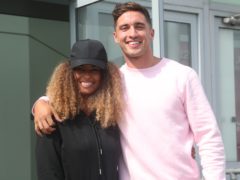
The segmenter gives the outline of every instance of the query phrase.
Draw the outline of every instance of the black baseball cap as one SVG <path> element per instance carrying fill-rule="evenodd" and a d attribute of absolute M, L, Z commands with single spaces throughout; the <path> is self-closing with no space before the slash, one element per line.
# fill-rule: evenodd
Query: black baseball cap
<path fill-rule="evenodd" d="M 81 65 L 89 64 L 97 66 L 101 68 L 101 69 L 105 69 L 107 64 L 107 62 L 108 60 L 106 51 L 103 45 L 100 41 L 96 40 L 88 39 L 83 39 L 85 40 L 80 40 L 76 42 L 73 46 L 71 50 L 70 58 L 70 62 L 71 68 L 74 68 Z"/>

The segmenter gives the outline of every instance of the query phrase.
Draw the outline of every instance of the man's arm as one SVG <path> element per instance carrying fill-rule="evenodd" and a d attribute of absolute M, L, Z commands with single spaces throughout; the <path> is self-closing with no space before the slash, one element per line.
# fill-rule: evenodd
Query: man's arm
<path fill-rule="evenodd" d="M 34 118 L 35 130 L 38 135 L 42 135 L 42 133 L 46 134 L 50 134 L 56 129 L 53 127 L 55 124 L 53 118 L 58 119 L 59 119 L 57 115 L 54 112 L 51 107 L 48 103 L 48 98 L 46 97 L 42 97 L 38 99 L 33 106 L 32 111 L 33 116 L 34 114 Z"/>
<path fill-rule="evenodd" d="M 186 97 L 185 106 L 190 125 L 193 132 L 195 141 L 199 149 L 199 153 L 201 161 L 202 168 L 202 172 L 205 180 L 226 180 L 225 173 L 225 160 L 224 147 L 218 125 L 212 110 L 208 101 L 206 97 L 203 88 L 197 75 L 194 71 L 189 74 L 189 78 L 188 82 L 186 86 Z"/>

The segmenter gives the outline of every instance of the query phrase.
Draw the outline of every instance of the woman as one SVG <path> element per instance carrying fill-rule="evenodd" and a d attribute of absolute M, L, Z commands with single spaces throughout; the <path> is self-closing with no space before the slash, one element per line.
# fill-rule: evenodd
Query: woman
<path fill-rule="evenodd" d="M 107 54 L 102 44 L 98 40 L 80 40 L 74 44 L 69 61 L 64 62 L 57 66 L 52 75 L 48 84 L 46 94 L 49 98 L 49 102 L 54 111 L 63 120 L 60 122 L 56 122 L 56 131 L 49 135 L 38 136 L 36 148 L 37 170 L 39 180 L 118 180 L 118 163 L 121 151 L 118 128 L 115 123 L 120 119 L 122 112 L 122 91 L 120 74 L 118 68 L 111 63 L 107 61 Z"/>

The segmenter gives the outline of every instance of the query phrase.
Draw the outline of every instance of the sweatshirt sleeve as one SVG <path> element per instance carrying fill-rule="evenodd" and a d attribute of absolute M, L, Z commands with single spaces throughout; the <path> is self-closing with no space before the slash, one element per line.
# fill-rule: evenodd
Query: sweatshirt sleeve
<path fill-rule="evenodd" d="M 49 102 L 49 98 L 46 96 L 41 96 L 41 97 L 37 99 L 34 103 L 32 107 L 32 114 L 34 117 L 34 110 L 36 102 L 40 100 L 45 100 L 43 101 Z"/>
<path fill-rule="evenodd" d="M 61 151 L 61 139 L 59 129 L 56 129 L 53 133 L 49 135 L 37 136 L 36 151 L 37 172 L 38 180 L 64 180 L 64 171 L 62 166 Z"/>
<path fill-rule="evenodd" d="M 205 180 L 226 180 L 225 171 L 225 160 L 224 147 L 218 125 L 214 115 L 211 107 L 204 92 L 203 88 L 199 79 L 195 71 L 192 70 L 189 74 L 186 86 L 185 93 L 185 110 L 186 110 L 190 125 L 194 135 L 195 142 L 198 146 L 202 169 L 202 173 Z"/>

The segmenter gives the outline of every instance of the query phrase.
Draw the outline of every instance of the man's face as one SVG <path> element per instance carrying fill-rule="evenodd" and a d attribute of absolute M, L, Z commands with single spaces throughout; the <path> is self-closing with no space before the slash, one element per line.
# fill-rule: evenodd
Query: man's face
<path fill-rule="evenodd" d="M 154 35 L 154 31 L 153 30 L 148 23 L 146 19 L 142 13 L 135 11 L 128 11 L 121 15 L 118 19 L 116 23 L 115 32 L 113 33 L 115 42 L 119 44 L 124 54 L 127 58 L 139 58 L 141 57 L 149 51 L 151 51 L 151 49 L 150 45 L 152 41 Z"/>

